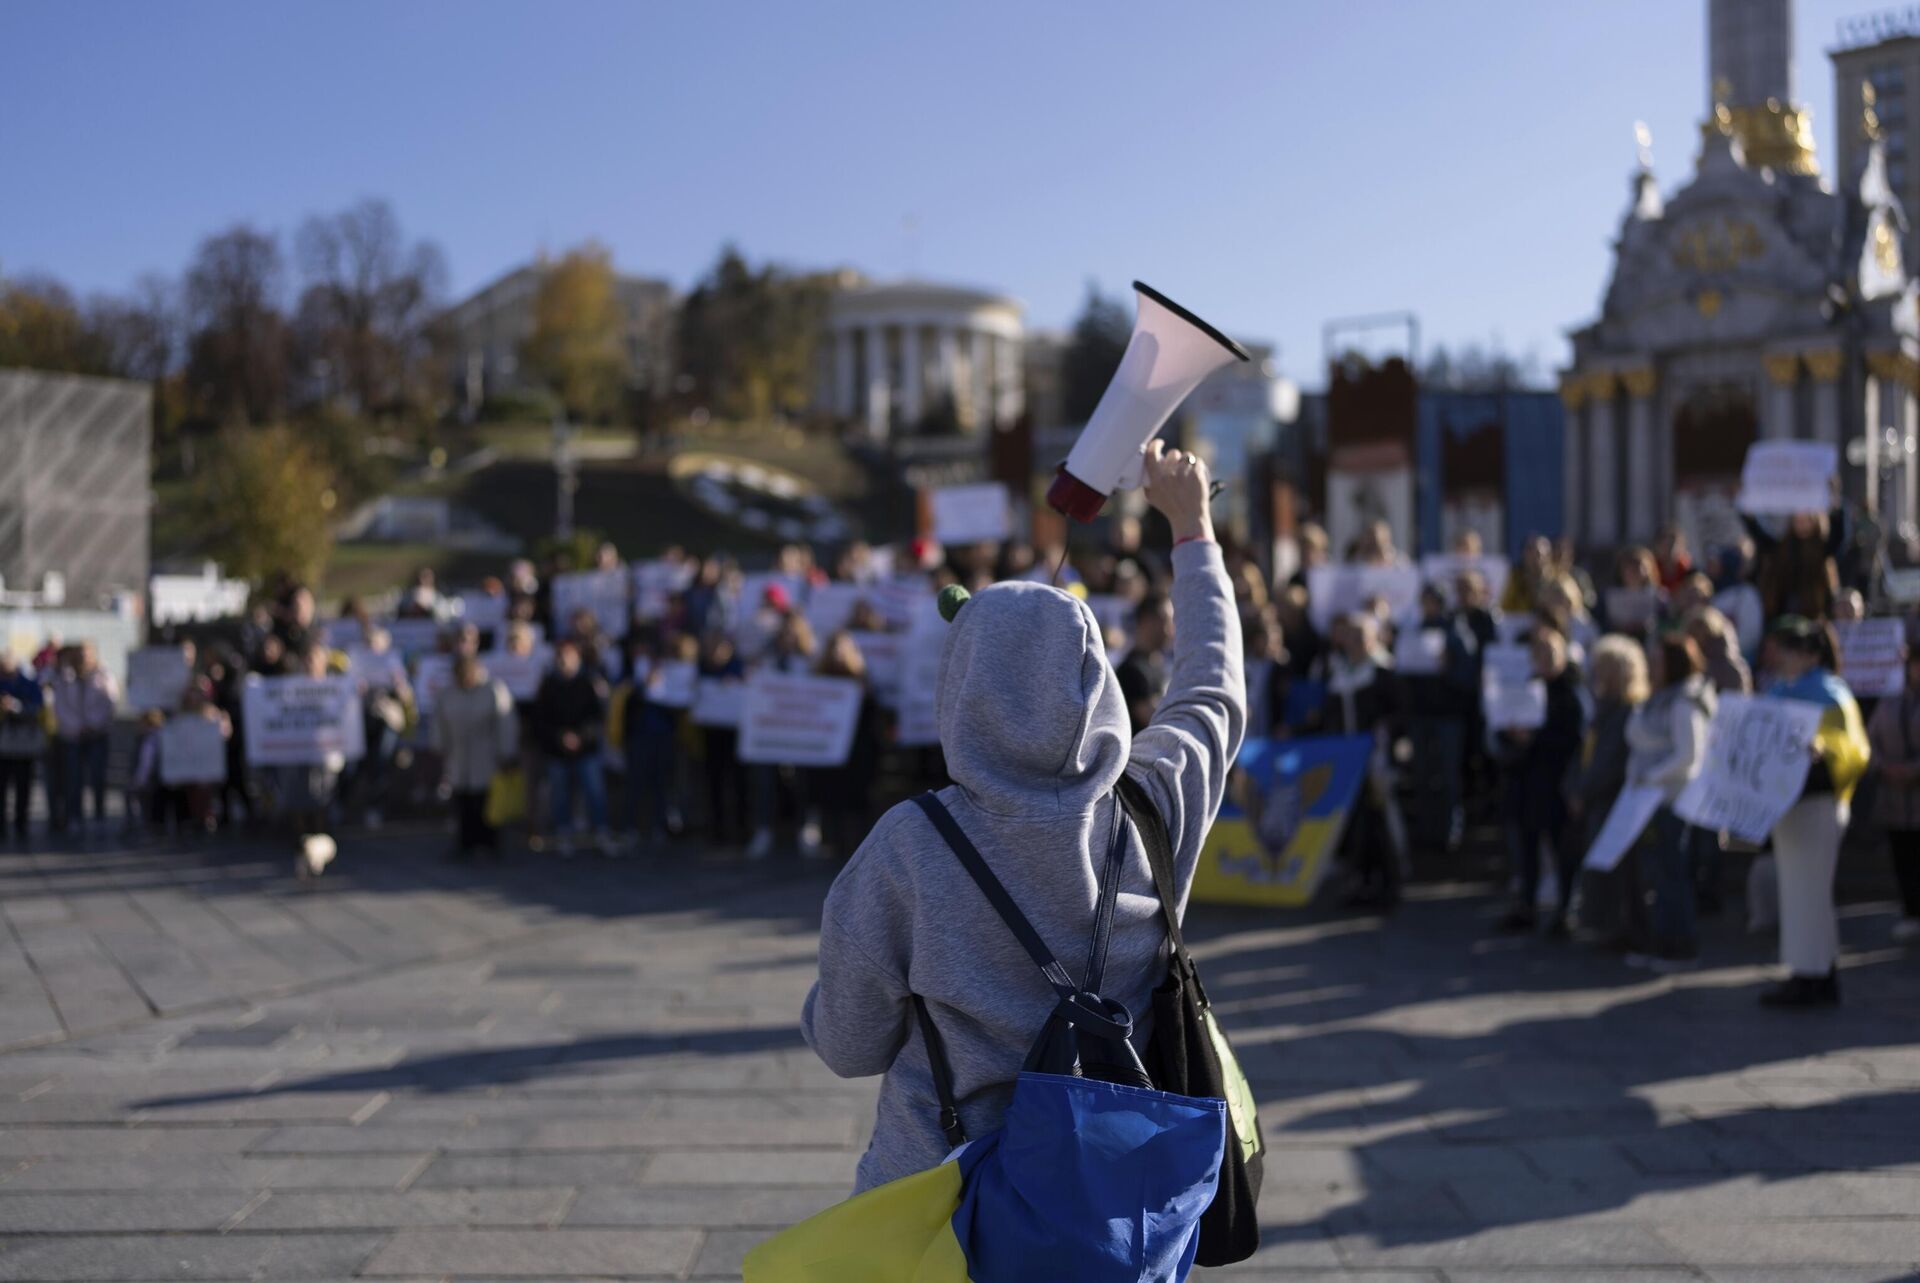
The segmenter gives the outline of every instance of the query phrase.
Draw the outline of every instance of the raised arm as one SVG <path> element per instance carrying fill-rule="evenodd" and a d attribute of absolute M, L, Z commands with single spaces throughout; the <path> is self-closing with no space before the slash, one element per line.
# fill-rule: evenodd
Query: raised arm
<path fill-rule="evenodd" d="M 1247 717 L 1241 631 L 1234 596 L 1213 531 L 1208 508 L 1210 481 L 1205 462 L 1176 450 L 1161 454 L 1161 442 L 1152 443 L 1146 469 L 1147 499 L 1168 517 L 1176 541 L 1172 556 L 1175 641 L 1168 687 L 1150 724 L 1134 738 L 1129 769 L 1144 784 L 1166 823 L 1174 851 L 1180 899 L 1184 901 L 1206 832 L 1221 805 L 1229 770 L 1244 738 Z"/>

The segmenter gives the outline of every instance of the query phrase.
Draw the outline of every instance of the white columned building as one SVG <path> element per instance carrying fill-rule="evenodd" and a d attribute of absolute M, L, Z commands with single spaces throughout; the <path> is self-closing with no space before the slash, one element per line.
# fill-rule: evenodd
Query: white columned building
<path fill-rule="evenodd" d="M 822 407 L 858 426 L 864 436 L 875 442 L 938 433 L 979 434 L 1017 419 L 1024 407 L 1021 353 L 1024 308 L 1014 299 L 1000 294 L 921 281 L 861 285 L 836 292 L 830 300 L 828 318 L 831 383 L 820 398 Z"/>

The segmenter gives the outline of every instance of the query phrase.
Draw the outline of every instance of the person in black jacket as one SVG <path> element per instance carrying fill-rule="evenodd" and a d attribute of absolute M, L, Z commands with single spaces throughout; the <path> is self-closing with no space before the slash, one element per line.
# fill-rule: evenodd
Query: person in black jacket
<path fill-rule="evenodd" d="M 1567 772 L 1582 748 L 1585 716 L 1578 689 L 1578 676 L 1568 663 L 1567 638 L 1547 626 L 1536 628 L 1531 645 L 1534 676 L 1545 688 L 1545 719 L 1539 728 L 1508 728 L 1499 732 L 1500 754 L 1507 770 L 1507 817 L 1513 857 L 1519 878 L 1518 899 L 1501 924 L 1506 931 L 1533 930 L 1541 872 L 1541 842 L 1560 839 L 1567 819 L 1563 788 Z"/>
<path fill-rule="evenodd" d="M 581 649 L 573 638 L 564 638 L 555 646 L 553 670 L 544 677 L 534 699 L 532 714 L 534 733 L 547 760 L 556 848 L 562 857 L 573 854 L 574 809 L 573 796 L 576 788 L 582 796 L 588 818 L 602 851 L 612 855 L 617 849 L 608 828 L 602 754 L 606 708 L 606 688 L 583 668 Z"/>
<path fill-rule="evenodd" d="M 1461 803 L 1467 732 L 1476 708 L 1479 683 L 1475 641 L 1463 622 L 1449 611 L 1445 597 L 1435 584 L 1422 589 L 1420 621 L 1403 634 L 1397 654 L 1414 775 L 1409 817 L 1412 843 L 1421 848 L 1438 850 L 1454 848 L 1465 829 Z"/>

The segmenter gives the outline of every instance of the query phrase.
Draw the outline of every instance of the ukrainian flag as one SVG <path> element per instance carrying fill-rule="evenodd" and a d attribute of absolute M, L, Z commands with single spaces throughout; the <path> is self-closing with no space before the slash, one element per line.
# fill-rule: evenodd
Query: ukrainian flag
<path fill-rule="evenodd" d="M 744 1261 L 744 1283 L 1169 1283 L 1187 1278 L 1197 1249 L 1200 1217 L 1213 1200 L 1224 1152 L 1226 1103 L 1065 1076 L 1030 1072 L 1020 1074 L 1002 1128 L 964 1146 L 939 1167 L 878 1187 L 827 1210 L 756 1247 Z"/>

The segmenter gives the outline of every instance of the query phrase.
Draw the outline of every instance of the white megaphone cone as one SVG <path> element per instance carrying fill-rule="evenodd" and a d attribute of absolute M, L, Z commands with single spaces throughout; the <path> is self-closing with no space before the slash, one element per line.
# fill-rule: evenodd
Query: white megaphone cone
<path fill-rule="evenodd" d="M 1145 284 L 1135 281 L 1137 312 L 1135 327 L 1122 361 L 1093 414 L 1047 492 L 1048 505 L 1081 524 L 1094 520 L 1112 491 L 1139 486 L 1143 473 L 1143 451 L 1183 399 L 1208 375 L 1234 361 L 1251 359 L 1241 346 L 1204 321 Z"/>

